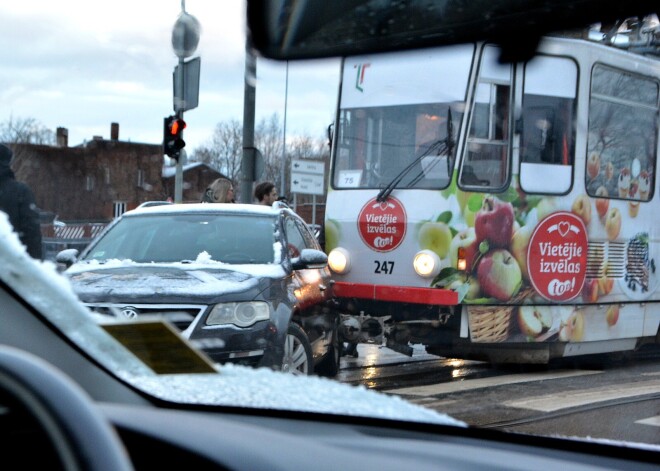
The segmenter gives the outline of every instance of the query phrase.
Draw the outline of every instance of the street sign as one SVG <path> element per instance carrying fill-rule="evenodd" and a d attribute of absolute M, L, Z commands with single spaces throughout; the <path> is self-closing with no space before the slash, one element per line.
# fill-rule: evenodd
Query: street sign
<path fill-rule="evenodd" d="M 305 173 L 319 175 L 324 175 L 324 170 L 325 164 L 321 161 L 317 161 L 305 160 L 293 159 L 291 165 L 291 169 L 292 173 Z"/>
<path fill-rule="evenodd" d="M 173 107 L 175 112 L 182 111 L 187 111 L 198 107 L 199 95 L 200 72 L 201 64 L 201 58 L 197 57 L 186 62 L 182 62 L 182 74 L 180 71 L 181 64 L 177 65 L 173 73 L 173 96 L 174 100 Z M 183 77 L 183 100 L 178 96 L 180 92 L 178 92 L 180 86 L 179 82 Z"/>
<path fill-rule="evenodd" d="M 316 195 L 323 195 L 325 190 L 324 183 L 324 176 L 306 173 L 291 172 L 291 191 L 294 193 L 300 193 Z"/>
<path fill-rule="evenodd" d="M 316 195 L 323 195 L 325 188 L 324 181 L 325 163 L 321 161 L 303 160 L 294 158 L 291 162 L 291 193 L 300 193 Z"/>

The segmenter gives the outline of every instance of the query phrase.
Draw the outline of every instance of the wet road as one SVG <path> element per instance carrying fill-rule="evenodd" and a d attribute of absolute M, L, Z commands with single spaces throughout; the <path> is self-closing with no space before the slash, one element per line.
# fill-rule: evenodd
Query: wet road
<path fill-rule="evenodd" d="M 623 441 L 660 446 L 660 349 L 645 351 L 630 359 L 607 356 L 547 365 L 532 365 L 520 367 L 496 367 L 484 362 L 443 358 L 427 354 L 422 347 L 415 347 L 412 358 L 374 345 L 360 345 L 358 358 L 343 357 L 337 380 L 352 384 L 357 384 L 389 394 L 397 395 L 421 406 L 431 408 L 472 425 L 514 432 Z"/>

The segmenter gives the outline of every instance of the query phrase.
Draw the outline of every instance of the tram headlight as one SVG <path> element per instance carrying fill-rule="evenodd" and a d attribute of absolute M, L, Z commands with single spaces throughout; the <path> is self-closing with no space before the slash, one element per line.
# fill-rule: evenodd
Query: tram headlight
<path fill-rule="evenodd" d="M 422 277 L 428 278 L 435 277 L 440 272 L 441 264 L 439 256 L 435 252 L 428 250 L 422 250 L 415 255 L 413 262 L 413 266 L 417 274 Z"/>
<path fill-rule="evenodd" d="M 348 252 L 345 248 L 337 247 L 330 251 L 328 258 L 328 264 L 332 271 L 339 274 L 344 274 L 349 272 L 351 267 L 350 257 Z"/>

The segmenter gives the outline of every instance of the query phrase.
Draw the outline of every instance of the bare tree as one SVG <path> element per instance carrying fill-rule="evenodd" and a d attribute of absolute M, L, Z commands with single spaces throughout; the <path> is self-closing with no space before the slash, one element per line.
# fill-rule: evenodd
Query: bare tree
<path fill-rule="evenodd" d="M 239 182 L 242 156 L 242 125 L 238 120 L 233 119 L 229 121 L 218 123 L 209 142 L 195 149 L 191 158 L 191 160 L 203 162 L 215 168 L 235 182 Z"/>
<path fill-rule="evenodd" d="M 260 179 L 274 182 L 279 186 L 280 172 L 280 168 L 282 156 L 283 136 L 282 126 L 278 114 L 275 113 L 268 118 L 263 118 L 256 127 L 255 132 L 255 145 L 261 152 L 264 158 L 264 173 Z"/>
<path fill-rule="evenodd" d="M 46 145 L 55 145 L 55 136 L 54 132 L 46 127 L 34 118 L 15 118 L 11 115 L 8 120 L 0 124 L 0 142 L 11 143 L 20 143 Z"/>

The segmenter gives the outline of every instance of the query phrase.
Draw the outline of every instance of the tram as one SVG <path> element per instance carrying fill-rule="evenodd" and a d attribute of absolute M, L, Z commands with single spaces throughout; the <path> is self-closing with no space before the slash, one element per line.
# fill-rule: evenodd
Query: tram
<path fill-rule="evenodd" d="M 333 290 L 342 313 L 342 340 L 352 343 L 378 343 L 411 356 L 413 344 L 422 344 L 430 354 L 502 362 L 544 363 L 560 357 L 635 350 L 645 343 L 659 341 L 660 305 L 657 265 L 660 261 L 660 197 L 657 193 L 656 163 L 659 149 L 660 55 L 652 46 L 635 51 L 608 43 L 563 36 L 543 37 L 536 56 L 523 63 L 500 63 L 498 46 L 486 43 L 344 58 L 332 144 L 331 167 L 325 217 L 325 247 L 333 274 Z"/>

